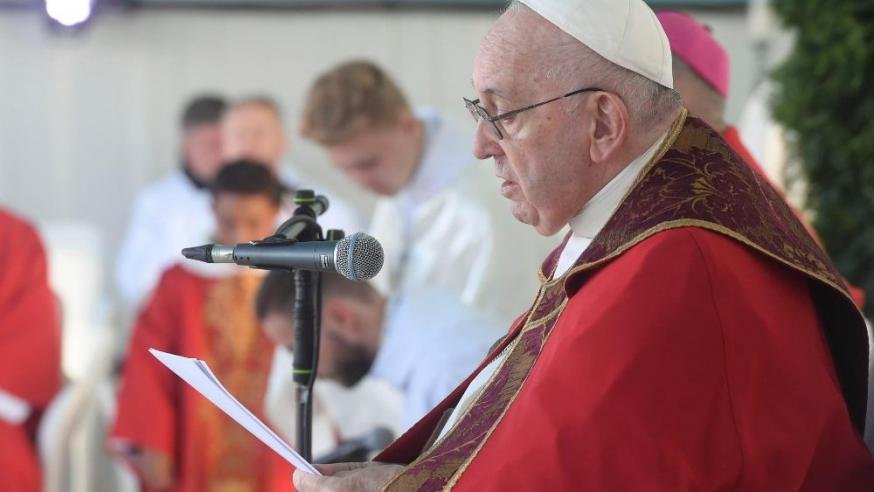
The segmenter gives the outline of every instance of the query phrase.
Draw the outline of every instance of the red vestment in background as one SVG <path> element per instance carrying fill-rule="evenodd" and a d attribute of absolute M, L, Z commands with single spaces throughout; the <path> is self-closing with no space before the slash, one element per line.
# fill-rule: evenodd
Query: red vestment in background
<path fill-rule="evenodd" d="M 177 266 L 165 272 L 153 297 L 139 317 L 135 327 L 124 368 L 118 399 L 118 412 L 110 439 L 110 447 L 128 446 L 160 452 L 172 458 L 175 470 L 175 486 L 170 490 L 188 492 L 213 491 L 254 492 L 291 490 L 291 466 L 209 402 L 159 362 L 148 352 L 150 348 L 204 360 L 228 390 L 245 406 L 263 419 L 263 402 L 273 354 L 273 346 L 257 323 L 254 312 L 254 299 L 261 279 L 250 275 L 239 275 L 217 279 L 202 277 Z"/>
<path fill-rule="evenodd" d="M 865 324 L 831 262 L 795 217 L 782 198 L 701 120 L 679 118 L 669 138 L 599 234 L 564 276 L 552 278 L 562 247 L 544 263 L 539 297 L 487 360 L 503 353 L 504 360 L 445 436 L 428 445 L 446 411 L 457 405 L 474 374 L 376 460 L 408 465 L 387 484 L 386 490 L 615 490 L 874 491 L 874 461 L 862 441 L 867 395 L 868 345 Z"/>
<path fill-rule="evenodd" d="M 59 389 L 61 382 L 60 353 L 60 332 L 55 301 L 48 284 L 45 252 L 37 234 L 29 224 L 5 211 L 0 210 L 0 389 L 27 403 L 32 408 L 31 418 L 23 425 L 13 425 L 0 419 L 0 490 L 22 492 L 39 491 L 41 482 L 39 462 L 34 444 L 34 436 L 39 416 Z"/>

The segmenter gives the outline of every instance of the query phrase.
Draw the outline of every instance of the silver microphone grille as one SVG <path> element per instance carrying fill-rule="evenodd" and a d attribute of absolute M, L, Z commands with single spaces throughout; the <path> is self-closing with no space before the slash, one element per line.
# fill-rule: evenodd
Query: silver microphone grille
<path fill-rule="evenodd" d="M 376 276 L 382 268 L 384 260 L 384 253 L 381 245 L 375 238 L 363 233 L 355 233 L 344 238 L 337 244 L 336 253 L 336 270 L 343 276 L 354 281 L 361 281 L 368 280 Z"/>

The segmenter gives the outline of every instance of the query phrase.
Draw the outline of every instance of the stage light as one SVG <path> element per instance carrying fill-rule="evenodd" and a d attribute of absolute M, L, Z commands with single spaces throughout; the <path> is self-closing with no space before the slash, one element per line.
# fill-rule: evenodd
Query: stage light
<path fill-rule="evenodd" d="M 49 17 L 63 26 L 70 27 L 83 23 L 89 18 L 92 12 L 92 0 L 45 0 L 46 10 Z"/>

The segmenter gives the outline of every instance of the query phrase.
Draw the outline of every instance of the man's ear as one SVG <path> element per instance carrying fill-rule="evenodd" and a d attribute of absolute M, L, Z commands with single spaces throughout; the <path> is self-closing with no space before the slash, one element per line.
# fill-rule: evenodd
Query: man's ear
<path fill-rule="evenodd" d="M 599 92 L 594 95 L 589 109 L 592 113 L 592 124 L 590 128 L 590 158 L 594 164 L 609 161 L 624 144 L 628 134 L 630 118 L 627 108 L 621 98 L 614 94 L 606 92 Z"/>

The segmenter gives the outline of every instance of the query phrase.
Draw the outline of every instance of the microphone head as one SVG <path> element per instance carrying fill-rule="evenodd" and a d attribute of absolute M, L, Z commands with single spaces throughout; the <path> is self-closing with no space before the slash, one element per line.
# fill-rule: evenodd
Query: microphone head
<path fill-rule="evenodd" d="M 338 273 L 351 280 L 358 282 L 368 280 L 376 276 L 382 268 L 384 260 L 384 253 L 381 245 L 376 239 L 369 235 L 359 232 L 346 237 L 338 242 L 336 248 L 336 262 L 335 266 Z"/>
<path fill-rule="evenodd" d="M 185 248 L 181 252 L 185 258 L 208 263 L 212 263 L 212 254 L 211 256 L 212 244 Z"/>

